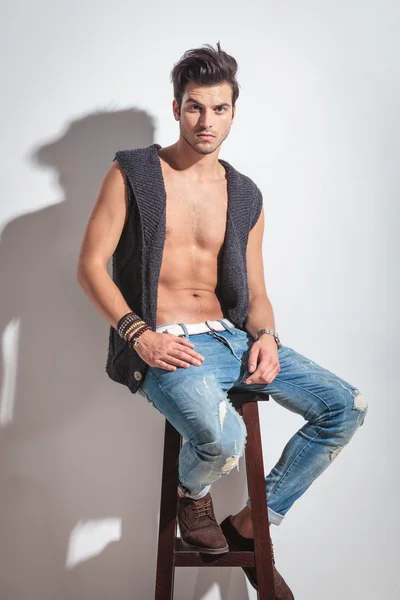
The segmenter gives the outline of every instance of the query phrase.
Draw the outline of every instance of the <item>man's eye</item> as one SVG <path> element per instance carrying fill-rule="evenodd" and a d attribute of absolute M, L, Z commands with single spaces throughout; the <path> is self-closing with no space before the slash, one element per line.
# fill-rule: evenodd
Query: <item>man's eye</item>
<path fill-rule="evenodd" d="M 223 112 L 227 110 L 227 108 L 223 106 L 221 107 L 217 107 L 216 109 L 217 111 L 221 111 Z M 197 105 L 191 105 L 190 107 L 191 111 L 192 109 L 196 109 L 201 108 Z"/>

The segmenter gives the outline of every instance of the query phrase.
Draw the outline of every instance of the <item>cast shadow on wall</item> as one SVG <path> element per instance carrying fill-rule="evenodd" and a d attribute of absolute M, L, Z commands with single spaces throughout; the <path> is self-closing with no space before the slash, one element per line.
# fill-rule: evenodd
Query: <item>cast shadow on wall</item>
<path fill-rule="evenodd" d="M 155 121 L 146 111 L 130 109 L 115 112 L 100 111 L 72 121 L 57 138 L 34 149 L 30 156 L 35 165 L 54 173 L 60 190 L 52 205 L 17 218 L 7 224 L 0 238 L 0 275 L 1 279 L 0 326 L 9 351 L 0 365 L 1 384 L 0 425 L 2 451 L 0 497 L 1 502 L 0 523 L 3 539 L 9 540 L 2 553 L 3 589 L 10 590 L 9 599 L 28 597 L 32 600 L 52 600 L 61 596 L 86 600 L 111 598 L 145 600 L 153 598 L 164 426 L 164 418 L 138 394 L 132 395 L 126 387 L 111 381 L 105 373 L 108 325 L 83 292 L 76 279 L 77 258 L 86 222 L 101 182 L 117 150 L 154 144 Z M 175 580 L 176 594 L 189 598 L 183 590 L 192 589 L 190 600 L 199 600 L 218 584 L 220 597 L 232 600 L 248 598 L 244 575 L 240 569 L 198 569 L 194 587 L 192 570 L 178 569 Z M 243 496 L 237 510 L 246 502 L 244 470 L 233 473 L 213 495 L 217 517 L 226 517 L 226 497 Z"/>

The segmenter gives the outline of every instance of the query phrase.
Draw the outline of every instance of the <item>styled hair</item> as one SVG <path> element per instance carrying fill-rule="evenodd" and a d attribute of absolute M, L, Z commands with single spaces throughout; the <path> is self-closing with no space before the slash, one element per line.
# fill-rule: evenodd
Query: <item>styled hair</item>
<path fill-rule="evenodd" d="M 180 108 L 187 83 L 191 82 L 197 84 L 210 86 L 225 83 L 231 84 L 232 92 L 232 106 L 234 107 L 239 94 L 239 85 L 236 78 L 238 67 L 237 60 L 222 50 L 218 41 L 216 50 L 210 44 L 206 44 L 202 47 L 193 49 L 186 51 L 179 61 L 174 66 L 170 75 L 173 86 L 174 96 Z"/>

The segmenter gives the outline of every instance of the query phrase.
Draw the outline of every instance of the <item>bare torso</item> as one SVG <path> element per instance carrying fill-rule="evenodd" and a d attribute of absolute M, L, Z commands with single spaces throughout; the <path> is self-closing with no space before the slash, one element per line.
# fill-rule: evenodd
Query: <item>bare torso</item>
<path fill-rule="evenodd" d="M 161 157 L 161 165 L 167 194 L 166 215 L 166 235 L 158 289 L 156 325 L 179 322 L 192 323 L 223 318 L 220 304 L 215 292 L 217 281 L 217 264 L 219 252 L 224 241 L 228 198 L 225 170 L 222 164 L 219 178 L 194 184 L 178 171 L 174 170 Z"/>

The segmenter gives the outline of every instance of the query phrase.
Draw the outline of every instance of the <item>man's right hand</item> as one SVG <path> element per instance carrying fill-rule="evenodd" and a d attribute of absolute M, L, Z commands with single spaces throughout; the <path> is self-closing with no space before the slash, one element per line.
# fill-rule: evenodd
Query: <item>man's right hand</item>
<path fill-rule="evenodd" d="M 203 356 L 194 350 L 194 345 L 185 337 L 181 337 L 168 333 L 161 333 L 148 330 L 139 336 L 139 340 L 134 350 L 149 366 L 161 368 L 171 371 L 175 371 L 177 367 L 182 367 L 187 368 L 192 364 L 198 366 L 205 360 Z"/>

